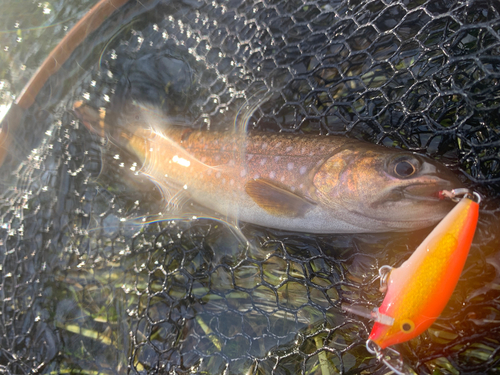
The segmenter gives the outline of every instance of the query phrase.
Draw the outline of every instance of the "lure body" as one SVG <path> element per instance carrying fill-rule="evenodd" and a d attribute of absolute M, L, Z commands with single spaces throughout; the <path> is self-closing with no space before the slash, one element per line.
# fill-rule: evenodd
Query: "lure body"
<path fill-rule="evenodd" d="M 463 269 L 475 231 L 478 217 L 479 204 L 470 199 L 464 197 L 436 227 L 421 244 L 408 260 L 399 267 L 390 271 L 387 282 L 387 293 L 377 314 L 383 316 L 385 321 L 393 319 L 393 324 L 389 325 L 376 321 L 368 339 L 379 345 L 382 349 L 395 344 L 403 342 L 418 336 L 430 327 L 439 316 L 448 302 L 454 290 Z"/>

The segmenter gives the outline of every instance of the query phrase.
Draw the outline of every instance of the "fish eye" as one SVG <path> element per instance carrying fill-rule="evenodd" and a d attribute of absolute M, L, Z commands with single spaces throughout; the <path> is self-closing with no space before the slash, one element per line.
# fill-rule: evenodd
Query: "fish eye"
<path fill-rule="evenodd" d="M 413 175 L 417 170 L 416 166 L 411 162 L 408 160 L 400 160 L 395 163 L 394 168 L 394 172 L 395 176 L 402 178 L 407 178 Z"/>
<path fill-rule="evenodd" d="M 401 331 L 405 333 L 411 333 L 415 328 L 414 322 L 408 319 L 406 319 L 401 322 L 400 327 Z"/>

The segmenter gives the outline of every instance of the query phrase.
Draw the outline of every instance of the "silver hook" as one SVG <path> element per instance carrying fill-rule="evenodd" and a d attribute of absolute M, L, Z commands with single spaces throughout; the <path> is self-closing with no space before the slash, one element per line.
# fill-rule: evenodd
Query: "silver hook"
<path fill-rule="evenodd" d="M 379 268 L 380 283 L 380 287 L 379 290 L 383 293 L 388 290 L 387 289 L 387 282 L 389 275 L 393 268 L 393 267 L 386 265 L 385 265 Z"/>
<path fill-rule="evenodd" d="M 475 197 L 477 201 L 475 202 L 478 204 L 480 204 L 481 200 L 481 198 L 480 194 L 474 191 L 473 194 Z"/>
<path fill-rule="evenodd" d="M 383 363 L 391 370 L 398 375 L 406 375 L 403 369 L 404 365 L 401 354 L 396 350 L 390 347 L 384 348 L 386 349 L 381 349 L 376 343 L 369 339 L 366 344 L 367 351 L 376 356 L 377 360 Z M 398 358 L 394 358 L 395 355 Z"/>

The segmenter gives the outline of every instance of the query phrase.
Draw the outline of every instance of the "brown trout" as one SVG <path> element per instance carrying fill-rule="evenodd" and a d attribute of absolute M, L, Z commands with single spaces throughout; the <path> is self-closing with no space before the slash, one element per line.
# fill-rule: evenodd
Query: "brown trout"
<path fill-rule="evenodd" d="M 143 173 L 164 189 L 167 202 L 173 202 L 178 195 L 187 196 L 203 206 L 234 219 L 269 227 L 293 231 L 316 233 L 352 233 L 413 230 L 432 225 L 444 217 L 450 210 L 451 204 L 438 198 L 438 191 L 454 189 L 462 185 L 459 180 L 443 166 L 427 157 L 343 137 L 302 135 L 279 133 L 251 133 L 246 135 L 194 130 L 171 126 L 159 131 L 153 124 L 143 124 L 130 132 L 123 132 L 116 142 L 121 143 L 141 161 Z M 89 110 L 81 107 L 76 109 L 81 114 Z"/>

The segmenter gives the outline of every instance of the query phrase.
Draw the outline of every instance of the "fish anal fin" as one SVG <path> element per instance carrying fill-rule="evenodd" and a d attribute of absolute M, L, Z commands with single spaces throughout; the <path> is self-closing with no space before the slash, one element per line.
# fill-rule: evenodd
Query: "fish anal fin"
<path fill-rule="evenodd" d="M 257 205 L 273 216 L 299 217 L 303 217 L 308 211 L 314 207 L 314 204 L 306 199 L 292 192 L 263 179 L 258 178 L 247 182 L 245 186 L 245 191 Z"/>

